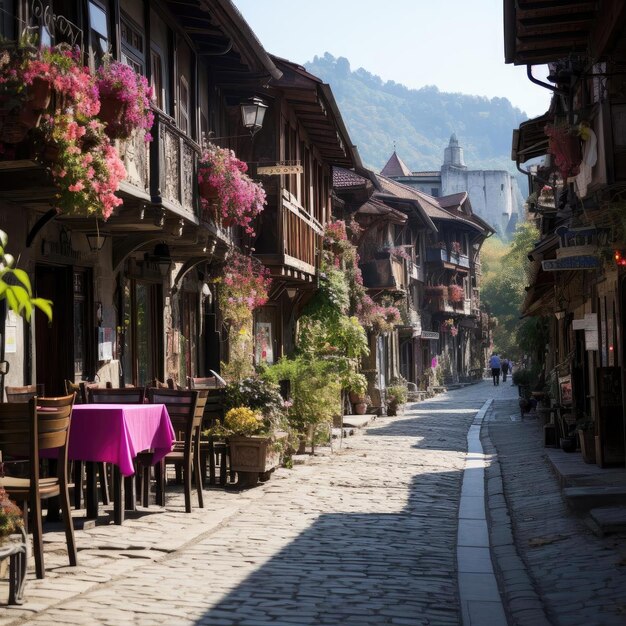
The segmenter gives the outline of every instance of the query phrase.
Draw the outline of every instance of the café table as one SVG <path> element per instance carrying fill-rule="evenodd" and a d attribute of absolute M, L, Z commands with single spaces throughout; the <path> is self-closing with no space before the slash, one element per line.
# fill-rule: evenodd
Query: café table
<path fill-rule="evenodd" d="M 86 461 L 87 469 L 87 493 L 86 498 L 87 518 L 95 518 L 98 514 L 98 503 L 95 470 L 95 462 L 106 462 L 114 465 L 114 516 L 116 524 L 122 524 L 124 519 L 124 477 L 132 476 L 135 472 L 133 460 L 141 451 L 153 450 L 152 462 L 156 464 L 172 449 L 175 441 L 175 433 L 165 404 L 98 404 L 79 404 L 73 406 L 68 451 L 68 459 Z"/>

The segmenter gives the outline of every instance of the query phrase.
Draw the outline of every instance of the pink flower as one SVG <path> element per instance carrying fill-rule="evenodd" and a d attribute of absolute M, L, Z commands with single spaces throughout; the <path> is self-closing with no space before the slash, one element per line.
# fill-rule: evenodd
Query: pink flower
<path fill-rule="evenodd" d="M 72 192 L 78 192 L 83 191 L 84 187 L 83 183 L 79 181 L 79 182 L 76 183 L 68 186 L 68 190 Z"/>

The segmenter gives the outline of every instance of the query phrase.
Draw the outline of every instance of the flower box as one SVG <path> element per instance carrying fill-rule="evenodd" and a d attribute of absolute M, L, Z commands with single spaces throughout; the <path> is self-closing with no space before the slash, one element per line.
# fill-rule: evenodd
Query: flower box
<path fill-rule="evenodd" d="M 238 473 L 238 486 L 255 486 L 259 478 L 266 481 L 274 469 L 279 466 L 281 459 L 280 444 L 276 444 L 287 437 L 287 433 L 278 433 L 275 438 L 264 436 L 228 436 L 228 441 L 230 453 L 230 470 Z"/>

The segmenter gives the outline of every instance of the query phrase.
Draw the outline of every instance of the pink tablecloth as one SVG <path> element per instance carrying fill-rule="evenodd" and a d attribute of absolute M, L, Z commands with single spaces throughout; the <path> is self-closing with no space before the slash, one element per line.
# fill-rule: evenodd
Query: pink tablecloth
<path fill-rule="evenodd" d="M 74 460 L 108 462 L 118 466 L 122 475 L 127 476 L 134 474 L 133 459 L 139 452 L 150 449 L 154 451 L 153 461 L 156 463 L 171 451 L 176 437 L 165 404 L 85 404 L 74 406 L 72 412 L 68 457 Z"/>

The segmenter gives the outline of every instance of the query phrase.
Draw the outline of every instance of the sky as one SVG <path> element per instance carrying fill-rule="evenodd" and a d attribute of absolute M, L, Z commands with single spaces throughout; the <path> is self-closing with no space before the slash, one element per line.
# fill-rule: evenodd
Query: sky
<path fill-rule="evenodd" d="M 392 80 L 412 88 L 434 85 L 441 91 L 493 97 L 505 97 L 532 118 L 545 113 L 548 108 L 551 92 L 530 82 L 526 75 L 526 66 L 516 67 L 504 63 L 502 0 L 232 0 L 268 52 L 301 64 L 329 52 L 336 57 L 347 57 L 353 71 L 361 67 L 385 80 Z M 535 75 L 545 77 L 545 68 L 536 68 Z"/>

